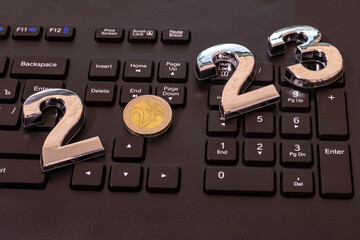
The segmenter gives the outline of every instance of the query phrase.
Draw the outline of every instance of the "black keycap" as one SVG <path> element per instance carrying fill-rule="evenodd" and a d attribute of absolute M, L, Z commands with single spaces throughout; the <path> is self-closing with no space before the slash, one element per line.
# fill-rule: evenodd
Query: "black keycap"
<path fill-rule="evenodd" d="M 238 128 L 238 118 L 235 118 L 225 121 L 220 120 L 220 115 L 219 111 L 213 110 L 209 112 L 207 120 L 207 134 L 211 136 L 237 136 L 239 131 Z"/>
<path fill-rule="evenodd" d="M 150 192 L 159 192 L 174 193 L 179 191 L 180 187 L 180 167 L 175 165 L 151 165 L 148 170 L 147 186 L 147 190 Z"/>
<path fill-rule="evenodd" d="M 33 25 L 16 25 L 15 27 L 14 25 L 13 35 L 13 39 L 20 40 L 39 40 L 42 36 L 42 28 L 41 26 Z"/>
<path fill-rule="evenodd" d="M 209 164 L 236 164 L 237 160 L 238 146 L 237 142 L 235 139 L 223 138 L 211 138 L 207 140 L 206 149 L 206 162 Z"/>
<path fill-rule="evenodd" d="M 349 133 L 348 130 L 348 126 L 346 106 L 346 100 L 344 91 L 341 89 L 322 89 L 317 91 L 316 95 L 316 99 L 317 126 L 317 134 L 318 138 L 323 139 L 339 139 L 343 140 L 348 138 Z"/>
<path fill-rule="evenodd" d="M 0 56 L 0 77 L 4 77 L 6 74 L 8 66 L 9 60 L 10 59 L 6 56 Z"/>
<path fill-rule="evenodd" d="M 17 80 L 1 80 L 0 83 L 0 103 L 12 103 L 16 102 L 18 94 L 18 87 L 19 85 Z"/>
<path fill-rule="evenodd" d="M 281 98 L 280 107 L 282 111 L 289 111 L 289 112 L 293 111 L 300 112 L 308 112 L 310 109 L 310 104 L 309 93 L 307 92 L 287 87 L 283 87 L 282 89 L 281 87 Z"/>
<path fill-rule="evenodd" d="M 214 109 L 219 110 L 219 106 L 221 102 L 222 93 L 224 86 L 222 85 L 212 85 L 209 90 L 208 105 L 210 109 Z"/>
<path fill-rule="evenodd" d="M 49 132 L 31 131 L 24 132 L 12 131 L 1 131 L 1 139 L 7 139 L 0 144 L 0 157 L 5 158 L 18 158 L 35 159 L 39 160 L 42 149 L 43 144 Z"/>
<path fill-rule="evenodd" d="M 90 80 L 105 81 L 115 81 L 118 79 L 119 73 L 119 67 L 120 63 L 118 59 L 112 58 L 100 58 L 96 59 L 93 59 L 90 64 L 89 74 L 88 76 Z"/>
<path fill-rule="evenodd" d="M 12 66 L 10 76 L 14 78 L 38 78 L 45 79 L 43 78 L 50 79 L 65 79 L 68 73 L 69 60 L 64 57 L 56 57 L 34 56 L 18 56 L 20 57 L 15 57 Z"/>
<path fill-rule="evenodd" d="M 30 160 L 0 159 L 0 187 L 17 188 L 28 188 L 41 189 L 45 188 L 47 178 L 45 174 L 41 170 L 39 166 L 39 162 Z"/>
<path fill-rule="evenodd" d="M 267 63 L 263 62 L 264 63 L 259 62 L 261 63 L 256 63 L 255 70 L 256 75 L 252 84 L 259 85 L 266 85 L 274 83 L 274 67 L 271 63 Z"/>
<path fill-rule="evenodd" d="M 113 153 L 112 157 L 114 161 L 131 162 L 139 162 L 143 161 L 144 157 L 145 149 L 145 144 L 144 139 L 143 137 L 133 136 L 123 136 L 121 137 L 116 137 L 114 141 Z"/>
<path fill-rule="evenodd" d="M 50 89 L 59 88 L 64 88 L 64 84 L 63 81 L 57 80 L 50 80 L 52 81 L 46 80 L 27 80 L 25 84 L 24 90 L 23 92 L 22 101 L 24 101 L 30 96 L 35 93 L 46 90 Z"/>
<path fill-rule="evenodd" d="M 295 140 L 284 140 L 281 144 L 281 164 L 286 167 L 308 167 L 312 166 L 313 162 L 312 153 L 312 147 L 311 142 L 307 141 Z"/>
<path fill-rule="evenodd" d="M 168 60 L 164 61 L 160 61 L 159 65 L 158 82 L 167 82 L 182 83 L 186 82 L 187 78 L 188 70 L 188 64 L 186 61 L 180 60 Z"/>
<path fill-rule="evenodd" d="M 134 28 L 129 30 L 128 39 L 129 42 L 134 43 L 155 43 L 157 40 L 157 30 L 153 29 L 148 29 Z"/>
<path fill-rule="evenodd" d="M 244 163 L 245 165 L 254 166 L 271 166 L 275 164 L 275 158 L 274 143 L 272 140 L 264 139 L 246 139 L 244 143 L 244 150 L 243 148 L 244 156 Z"/>
<path fill-rule="evenodd" d="M 75 165 L 74 165 L 71 182 L 71 188 L 77 190 L 100 190 L 103 188 L 104 182 L 104 178 L 105 168 L 103 164 L 102 163 L 86 162 L 82 162 Z"/>
<path fill-rule="evenodd" d="M 281 136 L 284 138 L 294 138 L 303 139 L 310 138 L 311 136 L 311 124 L 310 117 L 308 114 L 302 113 L 283 113 L 280 119 L 281 125 Z"/>
<path fill-rule="evenodd" d="M 230 78 L 234 72 L 235 71 L 235 67 L 229 62 L 224 61 L 220 61 L 216 63 L 216 65 L 217 75 L 212 78 L 211 81 L 215 83 L 226 83 Z M 227 54 L 225 58 L 229 57 L 228 56 Z"/>
<path fill-rule="evenodd" d="M 113 83 L 98 82 L 88 83 L 86 90 L 85 99 L 85 104 L 91 106 L 111 106 L 113 105 L 115 101 L 116 91 L 116 85 Z"/>
<path fill-rule="evenodd" d="M 297 63 L 292 63 L 288 62 L 290 63 L 284 63 L 286 64 L 279 67 L 279 81 L 280 85 L 285 86 L 293 86 L 292 84 L 288 82 L 285 78 L 286 67 L 292 65 L 296 64 Z"/>
<path fill-rule="evenodd" d="M 343 142 L 320 142 L 318 147 L 319 155 L 320 191 L 320 195 L 325 198 L 352 198 L 353 194 L 352 176 L 350 159 L 349 148 L 348 144 Z"/>
<path fill-rule="evenodd" d="M 0 129 L 10 130 L 19 128 L 20 124 L 20 117 L 21 109 L 21 105 L 15 104 L 17 105 L 0 105 Z"/>
<path fill-rule="evenodd" d="M 151 88 L 149 84 L 147 83 L 124 83 L 121 90 L 120 104 L 121 106 L 125 106 L 128 102 L 137 97 L 143 95 L 150 94 L 151 92 Z"/>
<path fill-rule="evenodd" d="M 229 194 L 252 195 L 275 195 L 275 174 L 273 169 L 269 168 L 253 168 L 231 167 L 207 167 L 205 171 L 205 175 L 204 192 L 211 194 Z"/>
<path fill-rule="evenodd" d="M 110 173 L 109 185 L 109 189 L 113 191 L 140 191 L 142 184 L 142 167 L 138 164 L 137 164 L 116 163 L 112 165 Z"/>
<path fill-rule="evenodd" d="M 5 25 L 1 24 L 0 27 L 0 39 L 7 39 L 9 35 L 10 29 L 11 28 L 7 25 Z"/>
<path fill-rule="evenodd" d="M 153 61 L 149 60 L 127 60 L 125 63 L 124 76 L 124 80 L 127 81 L 136 81 L 141 82 L 143 81 L 148 82 L 152 80 L 153 74 L 153 65 L 154 65 Z"/>
<path fill-rule="evenodd" d="M 101 28 L 97 28 L 95 34 L 95 40 L 99 42 L 122 42 L 124 38 L 124 29 L 123 29 L 119 27 L 99 27 Z"/>
<path fill-rule="evenodd" d="M 186 89 L 184 85 L 182 84 L 159 84 L 157 88 L 156 89 L 156 94 L 161 97 L 168 102 L 171 106 L 178 107 L 183 107 L 185 104 Z"/>
<path fill-rule="evenodd" d="M 162 31 L 162 35 L 161 39 L 163 43 L 168 44 L 186 44 L 190 43 L 191 39 L 191 33 L 189 30 L 181 29 L 166 29 Z"/>
<path fill-rule="evenodd" d="M 314 194 L 314 179 L 312 171 L 308 170 L 287 169 L 282 171 L 281 178 L 281 194 L 286 197 L 312 197 Z"/>
<path fill-rule="evenodd" d="M 45 38 L 46 40 L 51 41 L 72 41 L 75 37 L 75 28 L 71 26 L 49 26 L 46 31 Z"/>
<path fill-rule="evenodd" d="M 273 137 L 275 133 L 274 124 L 274 114 L 270 112 L 253 112 L 245 115 L 244 128 L 244 135 L 247 137 L 265 137 L 265 138 L 269 137 Z"/>

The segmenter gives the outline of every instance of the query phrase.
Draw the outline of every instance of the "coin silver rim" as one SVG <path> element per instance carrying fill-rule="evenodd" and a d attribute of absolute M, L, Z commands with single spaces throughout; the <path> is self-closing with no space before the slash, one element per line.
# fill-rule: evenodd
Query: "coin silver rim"
<path fill-rule="evenodd" d="M 162 98 L 154 95 L 142 95 L 131 100 L 125 107 L 123 113 L 123 119 L 126 127 L 131 134 L 146 137 L 156 137 L 166 132 L 169 128 L 172 122 L 172 109 L 168 102 Z M 147 101 L 149 100 L 154 101 L 162 106 L 165 111 L 165 116 L 163 121 L 157 126 L 153 128 L 148 129 L 144 129 L 139 127 L 132 122 L 130 116 L 131 111 L 136 104 L 143 101 Z"/>

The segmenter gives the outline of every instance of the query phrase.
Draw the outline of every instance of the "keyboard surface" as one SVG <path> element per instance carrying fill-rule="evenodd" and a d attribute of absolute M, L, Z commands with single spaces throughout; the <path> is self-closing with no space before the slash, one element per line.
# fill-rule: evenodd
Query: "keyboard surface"
<path fill-rule="evenodd" d="M 360 52 L 356 44 L 360 39 L 360 32 L 357 28 L 359 3 L 355 1 L 318 1 L 308 4 L 292 1 L 139 1 L 109 1 L 0 1 L 0 167 L 1 239 L 358 239 L 360 235 L 360 181 L 359 146 L 360 136 L 358 98 L 360 70 L 356 66 Z M 46 137 L 62 116 L 61 111 L 51 107 L 44 112 L 44 124 L 28 131 L 22 125 L 22 105 L 25 99 L 34 93 L 49 88 L 66 88 L 76 93 L 84 103 L 86 119 L 84 125 L 72 142 L 99 136 L 105 149 L 105 155 L 43 174 L 40 169 L 41 148 Z M 195 72 L 197 55 L 205 49 L 221 43 L 236 43 L 247 47 L 254 54 L 256 77 L 247 92 L 274 83 L 281 96 L 281 102 L 224 122 L 219 121 L 219 100 L 224 84 L 235 68 L 226 62 L 217 63 L 218 75 L 211 80 L 198 81 Z M 300 91 L 284 81 L 284 68 L 296 62 L 293 52 L 297 44 L 289 44 L 285 55 L 269 59 L 266 50 L 268 36 L 278 29 L 297 24 L 305 24 L 318 28 L 323 35 L 322 41 L 337 46 L 344 60 L 345 75 L 334 83 L 318 90 Z M 146 139 L 131 135 L 124 125 L 123 112 L 126 104 L 134 98 L 145 94 L 152 94 L 164 98 L 173 108 L 172 125 L 162 136 Z M 182 36 L 175 39 L 170 37 L 180 32 Z"/>

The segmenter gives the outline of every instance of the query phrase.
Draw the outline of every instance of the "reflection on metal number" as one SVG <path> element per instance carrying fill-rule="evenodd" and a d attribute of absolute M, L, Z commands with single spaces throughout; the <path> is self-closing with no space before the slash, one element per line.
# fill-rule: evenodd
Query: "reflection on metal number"
<path fill-rule="evenodd" d="M 198 55 L 196 72 L 199 80 L 203 80 L 211 77 L 216 76 L 216 63 L 224 59 L 234 65 L 236 69 L 224 87 L 221 100 L 220 109 L 221 119 L 225 120 L 274 103 L 279 101 L 280 97 L 274 85 L 271 85 L 248 92 L 244 93 L 255 77 L 254 67 L 255 61 L 253 54 L 246 48 L 240 45 L 234 44 L 222 44 L 213 46 L 203 51 Z M 233 57 L 223 57 L 231 55 Z"/>
<path fill-rule="evenodd" d="M 85 118 L 83 105 L 80 98 L 74 92 L 64 89 L 50 89 L 36 93 L 27 98 L 23 106 L 24 122 L 24 128 L 30 128 L 36 125 L 42 124 L 42 113 L 46 108 L 55 107 L 61 110 L 64 114 L 62 118 L 49 134 L 46 139 L 43 145 L 41 157 L 41 167 L 44 172 L 80 161 L 99 156 L 104 154 L 105 152 L 99 137 L 95 137 L 81 141 L 68 144 L 67 143 L 76 135 L 83 125 Z"/>
<path fill-rule="evenodd" d="M 299 63 L 294 65 L 288 66 L 285 73 L 285 79 L 292 84 L 299 87 L 307 89 L 321 87 L 332 83 L 340 78 L 343 73 L 343 59 L 338 49 L 331 44 L 320 42 L 321 38 L 321 34 L 319 30 L 310 26 L 300 26 L 297 25 L 284 28 L 276 31 L 268 39 L 268 55 L 271 57 L 283 54 L 286 50 L 285 44 L 290 41 L 294 41 L 301 44 L 296 48 L 295 56 Z M 302 65 L 310 62 L 320 64 L 322 69 L 311 70 Z"/>

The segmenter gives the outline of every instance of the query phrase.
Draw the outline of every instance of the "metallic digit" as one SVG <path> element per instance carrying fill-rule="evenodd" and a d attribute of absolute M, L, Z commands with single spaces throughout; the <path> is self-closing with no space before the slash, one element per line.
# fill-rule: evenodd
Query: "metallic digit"
<path fill-rule="evenodd" d="M 285 53 L 286 49 L 285 44 L 290 41 L 296 41 L 297 43 L 301 43 L 296 50 L 295 57 L 301 63 L 290 66 L 286 68 L 285 79 L 289 82 L 296 86 L 307 89 L 321 87 L 332 83 L 340 78 L 343 73 L 343 60 L 341 54 L 337 48 L 327 43 L 320 43 L 321 37 L 321 33 L 315 28 L 308 26 L 293 26 L 281 29 L 273 33 L 268 39 L 268 55 L 271 57 Z M 305 68 L 302 64 L 308 62 L 319 62 L 324 68 L 316 71 Z"/>
<path fill-rule="evenodd" d="M 197 76 L 199 80 L 201 80 L 212 77 L 216 75 L 216 63 L 224 58 L 219 56 L 224 55 L 222 56 L 230 55 L 234 57 L 225 59 L 230 62 L 237 68 L 226 84 L 223 90 L 222 95 L 220 111 L 222 121 L 248 112 L 274 103 L 279 101 L 280 97 L 274 85 L 270 85 L 250 92 L 244 93 L 255 77 L 254 69 L 255 61 L 251 52 L 246 48 L 240 45 L 234 44 L 221 44 L 208 48 L 200 53 L 197 58 Z"/>
<path fill-rule="evenodd" d="M 103 155 L 105 152 L 99 137 L 95 137 L 66 145 L 80 130 L 85 120 L 84 108 L 80 98 L 74 92 L 64 89 L 51 89 L 36 93 L 27 98 L 23 106 L 23 112 L 24 116 L 23 120 L 24 128 L 29 128 L 43 123 L 42 118 L 42 111 L 47 108 L 52 107 L 59 108 L 64 114 L 62 118 L 49 134 L 43 145 L 41 159 L 41 168 L 43 172 L 47 171 L 88 159 Z"/>

